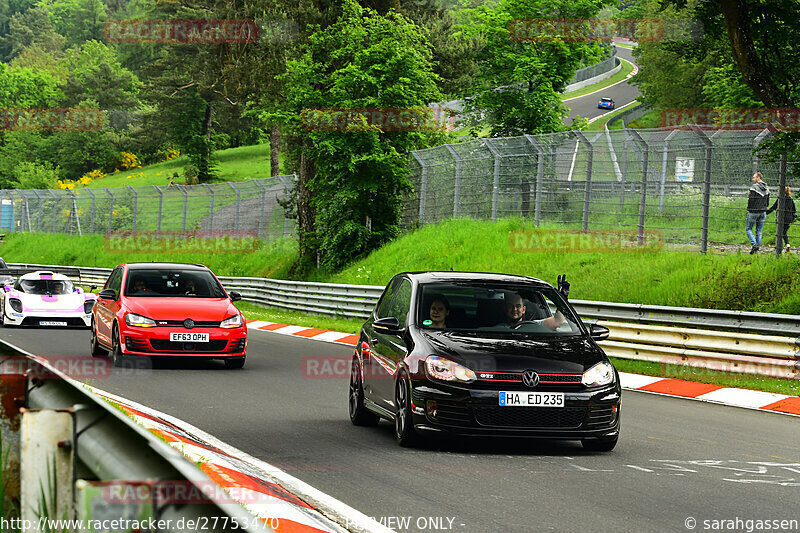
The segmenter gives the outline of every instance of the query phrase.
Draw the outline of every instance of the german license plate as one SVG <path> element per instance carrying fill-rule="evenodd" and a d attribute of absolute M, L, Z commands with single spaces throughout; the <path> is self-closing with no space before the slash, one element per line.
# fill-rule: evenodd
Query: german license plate
<path fill-rule="evenodd" d="M 68 325 L 66 321 L 39 321 L 39 325 L 42 326 L 66 326 Z"/>
<path fill-rule="evenodd" d="M 170 340 L 173 342 L 209 342 L 209 333 L 193 333 L 175 332 L 171 332 L 170 335 Z"/>
<path fill-rule="evenodd" d="M 564 407 L 564 393 L 521 392 L 513 391 L 515 392 L 499 392 L 499 406 L 515 406 L 526 407 L 530 406 L 543 407 Z"/>

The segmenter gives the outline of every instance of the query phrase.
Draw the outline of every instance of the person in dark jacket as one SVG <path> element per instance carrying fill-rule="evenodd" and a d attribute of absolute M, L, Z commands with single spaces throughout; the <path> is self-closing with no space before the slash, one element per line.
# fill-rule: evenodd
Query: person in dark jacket
<path fill-rule="evenodd" d="M 788 238 L 788 230 L 791 223 L 797 218 L 795 202 L 791 197 L 791 191 L 790 187 L 785 187 L 786 196 L 783 198 L 778 198 L 766 212 L 767 215 L 778 209 L 779 203 L 782 203 L 781 209 L 778 210 L 783 212 L 783 225 L 781 238 L 785 246 L 785 250 L 787 253 L 791 250 Z M 776 247 L 781 246 L 781 242 L 780 240 L 776 243 Z"/>
<path fill-rule="evenodd" d="M 750 253 L 753 254 L 759 250 L 762 240 L 762 232 L 766 217 L 766 212 L 769 205 L 769 191 L 768 186 L 764 183 L 760 172 L 756 172 L 753 176 L 752 180 L 753 184 L 749 189 L 746 224 L 746 233 L 752 247 Z M 753 230 L 754 226 L 756 231 L 754 236 Z"/>

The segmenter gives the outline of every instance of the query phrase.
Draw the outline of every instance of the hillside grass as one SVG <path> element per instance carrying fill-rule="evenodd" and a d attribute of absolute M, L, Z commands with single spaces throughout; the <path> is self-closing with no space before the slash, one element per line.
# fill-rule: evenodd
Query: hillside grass
<path fill-rule="evenodd" d="M 215 152 L 218 175 L 214 182 L 235 182 L 270 177 L 270 148 L 268 144 L 262 144 L 219 150 Z M 189 163 L 185 155 L 172 160 L 149 165 L 134 169 L 110 174 L 105 177 L 91 182 L 86 187 L 90 188 L 151 186 L 149 185 L 166 186 L 174 173 L 178 173 L 179 177 L 175 183 L 184 184 L 184 178 L 182 177 L 183 169 Z M 284 173 L 283 157 L 281 157 L 281 168 Z"/>
<path fill-rule="evenodd" d="M 509 245 L 513 231 L 535 229 L 531 220 L 502 219 L 497 222 L 458 219 L 426 226 L 403 236 L 339 272 L 314 271 L 308 278 L 315 281 L 376 285 L 385 285 L 397 272 L 421 270 L 465 270 L 527 275 L 554 282 L 558 274 L 567 274 L 572 286 L 571 297 L 577 299 L 689 307 L 697 307 L 800 314 L 800 257 L 791 253 L 778 259 L 771 254 L 723 253 L 701 254 L 695 251 L 676 251 L 668 246 L 656 251 L 615 251 L 586 253 L 518 252 Z M 204 263 L 220 275 L 261 276 L 287 279 L 298 254 L 296 242 L 286 239 L 260 243 L 257 250 L 245 253 L 238 250 L 210 254 L 155 251 L 144 249 L 135 253 L 111 249 L 104 235 L 83 236 L 36 234 L 9 234 L 0 247 L 0 254 L 6 261 L 66 265 L 112 267 L 124 261 L 172 261 Z M 543 225 L 541 231 L 566 230 L 569 226 L 563 223 Z"/>

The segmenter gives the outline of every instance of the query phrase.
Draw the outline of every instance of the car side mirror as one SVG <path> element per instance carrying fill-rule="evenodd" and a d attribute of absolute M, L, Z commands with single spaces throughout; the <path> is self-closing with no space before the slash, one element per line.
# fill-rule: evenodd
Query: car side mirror
<path fill-rule="evenodd" d="M 396 317 L 386 317 L 374 321 L 372 324 L 375 329 L 380 332 L 392 334 L 397 333 L 401 330 L 401 327 L 399 321 Z"/>
<path fill-rule="evenodd" d="M 589 330 L 591 338 L 597 341 L 605 340 L 609 337 L 610 331 L 607 327 L 597 324 L 591 324 Z"/>
<path fill-rule="evenodd" d="M 91 285 L 90 286 L 90 292 L 93 292 L 97 287 L 97 285 L 93 284 Z"/>
<path fill-rule="evenodd" d="M 230 291 L 229 294 L 231 301 L 233 302 L 242 300 L 242 295 L 238 292 L 234 291 Z"/>
<path fill-rule="evenodd" d="M 99 298 L 107 299 L 116 301 L 117 299 L 117 295 L 115 290 L 111 289 L 104 289 L 98 294 Z"/>

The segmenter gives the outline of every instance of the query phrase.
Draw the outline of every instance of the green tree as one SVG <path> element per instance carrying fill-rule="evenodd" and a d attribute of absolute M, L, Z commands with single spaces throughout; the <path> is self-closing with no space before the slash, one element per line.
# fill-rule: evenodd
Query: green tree
<path fill-rule="evenodd" d="M 15 181 L 11 184 L 14 188 L 21 189 L 52 189 L 57 188 L 57 182 L 60 176 L 60 169 L 49 163 L 41 163 L 26 161 L 22 161 L 14 170 L 14 175 Z"/>
<path fill-rule="evenodd" d="M 440 80 L 433 70 L 431 47 L 420 28 L 398 13 L 391 11 L 382 16 L 375 11 L 361 7 L 353 0 L 345 0 L 339 19 L 325 28 L 316 27 L 301 58 L 289 62 L 285 78 L 287 99 L 283 116 L 291 139 L 292 153 L 299 166 L 299 226 L 302 268 L 312 266 L 317 250 L 324 265 L 334 269 L 384 244 L 397 235 L 402 194 L 411 188 L 407 178 L 407 152 L 431 143 L 431 134 L 420 131 L 393 131 L 384 125 L 367 122 L 366 118 L 354 119 L 344 131 L 320 131 L 301 119 L 305 109 L 419 108 L 442 98 L 436 83 Z"/>
<path fill-rule="evenodd" d="M 18 55 L 27 48 L 34 47 L 46 53 L 59 54 L 64 48 L 66 44 L 66 39 L 55 31 L 55 27 L 50 20 L 49 14 L 46 9 L 39 7 L 34 7 L 23 12 L 12 15 L 9 21 L 9 32 L 0 39 L 0 49 L 4 58 L 9 61 Z"/>
<path fill-rule="evenodd" d="M 483 6 L 474 10 L 474 24 L 464 27 L 465 32 L 479 35 L 483 40 L 483 45 L 477 55 L 477 66 L 474 82 L 466 93 L 466 110 L 477 118 L 478 125 L 488 124 L 491 136 L 506 136 L 552 132 L 562 130 L 562 120 L 568 115 L 568 111 L 558 97 L 583 61 L 589 58 L 599 58 L 603 46 L 589 42 L 566 42 L 561 33 L 544 40 L 527 41 L 531 36 L 524 30 L 525 26 L 512 24 L 516 20 L 545 19 L 586 19 L 595 17 L 604 2 L 600 0 L 583 0 L 575 2 L 564 0 L 500 0 L 495 8 Z"/>
<path fill-rule="evenodd" d="M 97 41 L 86 41 L 79 49 L 69 50 L 66 61 L 69 72 L 63 86 L 65 97 L 65 105 L 77 105 L 88 99 L 95 100 L 102 109 L 122 108 L 132 112 L 138 105 L 139 79 L 131 72 L 122 66 L 115 49 Z"/>
<path fill-rule="evenodd" d="M 103 26 L 107 19 L 106 7 L 102 0 L 40 0 L 37 5 L 45 9 L 50 14 L 50 19 L 58 33 L 66 37 L 68 46 L 78 45 L 88 40 L 100 40 L 103 36 Z"/>

